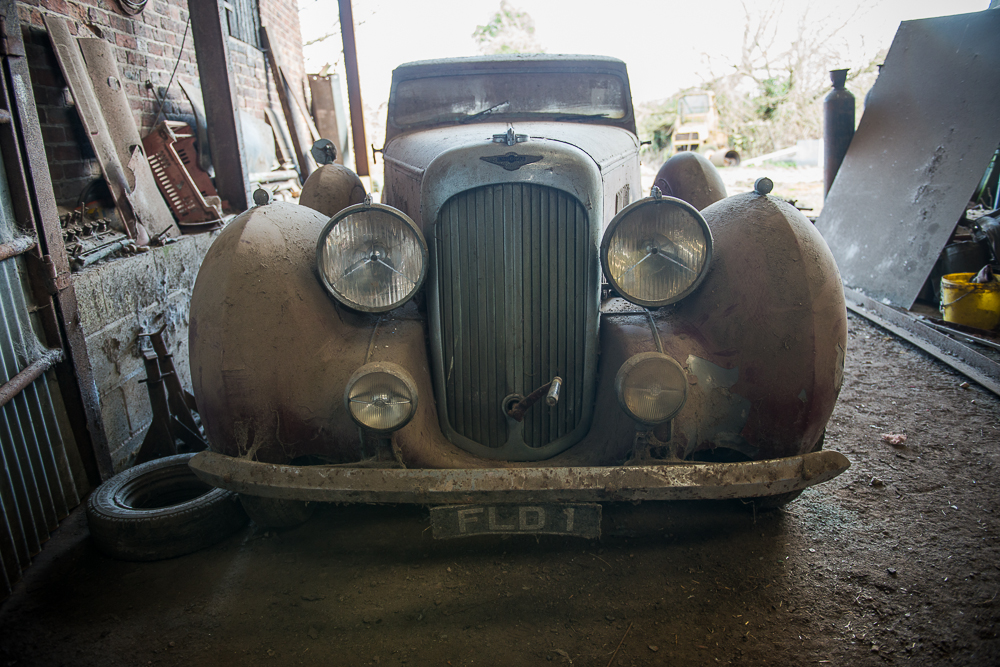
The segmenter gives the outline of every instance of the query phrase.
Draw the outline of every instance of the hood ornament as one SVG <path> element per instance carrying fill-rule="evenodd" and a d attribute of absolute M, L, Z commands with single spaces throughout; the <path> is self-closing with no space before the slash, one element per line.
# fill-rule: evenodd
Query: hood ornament
<path fill-rule="evenodd" d="M 541 155 L 522 155 L 512 151 L 502 155 L 480 157 L 481 160 L 503 167 L 506 171 L 516 171 L 525 165 L 543 160 Z M 493 135 L 492 142 L 498 144 L 504 144 L 508 146 L 515 146 L 520 143 L 528 142 L 529 138 L 527 134 L 516 134 L 511 124 L 506 133 Z"/>
<path fill-rule="evenodd" d="M 509 126 L 507 133 L 498 134 L 494 134 L 492 138 L 492 143 L 505 144 L 508 146 L 514 146 L 519 143 L 527 142 L 529 138 L 527 134 L 516 134 L 512 126 Z"/>

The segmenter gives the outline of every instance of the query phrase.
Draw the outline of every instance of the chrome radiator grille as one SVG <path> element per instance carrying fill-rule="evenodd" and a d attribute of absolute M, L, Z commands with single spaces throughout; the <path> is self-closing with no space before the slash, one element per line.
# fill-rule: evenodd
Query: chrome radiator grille
<path fill-rule="evenodd" d="M 523 441 L 535 449 L 570 434 L 584 418 L 584 400 L 594 388 L 585 386 L 594 374 L 584 372 L 597 361 L 585 358 L 587 335 L 596 340 L 597 316 L 587 306 L 596 287 L 592 274 L 597 258 L 586 211 L 573 196 L 551 187 L 523 184 L 504 184 L 479 187 L 452 197 L 440 211 L 436 233 L 436 264 L 442 349 L 434 351 L 444 385 L 448 424 L 457 434 L 488 448 L 499 448 L 511 437 L 501 403 L 512 393 L 525 396 L 558 375 L 564 380 L 562 397 L 556 407 L 548 407 L 543 399 L 529 410 L 524 421 Z"/>

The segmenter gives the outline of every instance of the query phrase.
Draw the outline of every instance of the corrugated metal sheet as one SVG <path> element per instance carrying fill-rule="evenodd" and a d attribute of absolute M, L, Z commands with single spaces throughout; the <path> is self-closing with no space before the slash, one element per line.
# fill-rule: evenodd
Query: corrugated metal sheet
<path fill-rule="evenodd" d="M 437 232 L 442 341 L 448 417 L 455 432 L 483 446 L 498 448 L 508 441 L 508 425 L 501 408 L 504 398 L 515 393 L 525 396 L 557 375 L 564 379 L 564 396 L 554 408 L 539 403 L 528 412 L 524 424 L 524 442 L 537 448 L 568 434 L 583 418 L 583 396 L 589 395 L 584 384 L 586 361 L 584 353 L 588 327 L 597 327 L 586 318 L 588 275 L 588 216 L 582 205 L 567 193 L 544 186 L 510 183 L 473 188 L 450 199 L 441 210 Z"/>
<path fill-rule="evenodd" d="M 58 524 L 81 500 L 70 468 L 46 374 L 40 377 L 3 407 L 0 416 L 0 511 L 0 557 L 3 573 L 0 583 L 0 597 L 7 597 L 12 585 Z M 19 257 L 0 262 L 0 384 L 7 382 L 45 353 L 31 328 L 18 269 Z"/>

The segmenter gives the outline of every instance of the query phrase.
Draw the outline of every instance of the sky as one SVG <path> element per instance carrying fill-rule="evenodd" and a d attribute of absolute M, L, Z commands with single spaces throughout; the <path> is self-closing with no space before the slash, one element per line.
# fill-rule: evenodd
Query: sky
<path fill-rule="evenodd" d="M 766 7 L 780 6 L 780 35 L 794 36 L 802 19 L 824 26 L 848 21 L 843 48 L 845 62 L 831 63 L 830 69 L 863 65 L 881 49 L 889 47 L 900 21 L 985 10 L 990 0 L 733 0 L 710 0 L 675 2 L 668 0 L 575 0 L 507 0 L 514 7 L 526 12 L 535 20 L 536 39 L 548 54 L 571 53 L 612 56 L 623 60 L 628 68 L 635 103 L 667 98 L 678 90 L 702 84 L 739 57 L 745 22 L 744 6 L 752 13 Z M 477 25 L 487 23 L 500 6 L 500 0 L 441 0 L 423 3 L 419 0 L 353 0 L 360 79 L 365 107 L 376 108 L 387 101 L 392 69 L 401 63 L 426 59 L 479 54 L 472 34 Z M 298 0 L 307 71 L 314 74 L 329 62 L 336 71 L 343 67 L 337 3 L 332 0 Z M 334 36 L 311 45 L 307 43 L 331 32 Z"/>

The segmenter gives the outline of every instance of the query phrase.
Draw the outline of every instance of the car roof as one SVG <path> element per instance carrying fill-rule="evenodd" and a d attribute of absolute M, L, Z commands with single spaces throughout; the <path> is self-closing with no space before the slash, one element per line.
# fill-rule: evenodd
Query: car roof
<path fill-rule="evenodd" d="M 393 71 L 393 81 L 452 74 L 462 74 L 479 71 L 538 69 L 543 70 L 581 70 L 614 71 L 627 80 L 626 64 L 617 58 L 602 56 L 563 54 L 497 54 L 493 55 L 435 59 L 418 61 L 402 64 Z"/>

